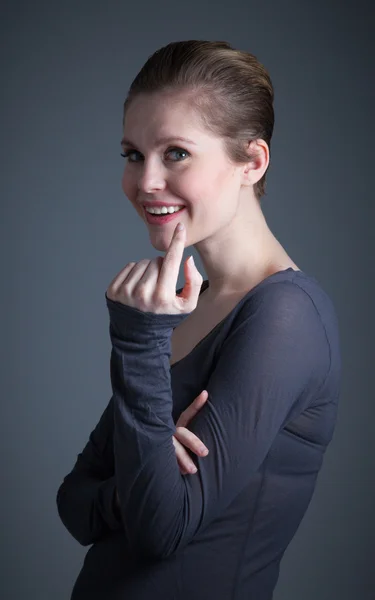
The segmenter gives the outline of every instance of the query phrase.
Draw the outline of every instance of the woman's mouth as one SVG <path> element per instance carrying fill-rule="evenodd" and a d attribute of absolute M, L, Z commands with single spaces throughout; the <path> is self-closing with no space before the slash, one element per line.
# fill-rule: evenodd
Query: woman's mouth
<path fill-rule="evenodd" d="M 145 208 L 146 219 L 149 224 L 156 225 L 163 225 L 176 218 L 187 208 L 183 207 L 177 211 L 172 213 L 156 214 L 152 214 L 148 212 Z"/>

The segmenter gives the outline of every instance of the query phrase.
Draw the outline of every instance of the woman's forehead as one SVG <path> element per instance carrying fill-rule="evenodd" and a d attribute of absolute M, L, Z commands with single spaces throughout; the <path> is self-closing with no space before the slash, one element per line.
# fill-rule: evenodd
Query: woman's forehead
<path fill-rule="evenodd" d="M 206 129 L 196 113 L 191 107 L 178 104 L 167 107 L 165 104 L 151 104 L 147 102 L 144 102 L 135 104 L 129 108 L 124 121 L 123 140 L 124 144 L 130 145 L 134 145 L 141 142 L 149 144 L 156 148 L 160 147 L 172 141 L 180 141 L 193 147 L 199 144 L 204 139 L 213 138 L 212 134 Z"/>

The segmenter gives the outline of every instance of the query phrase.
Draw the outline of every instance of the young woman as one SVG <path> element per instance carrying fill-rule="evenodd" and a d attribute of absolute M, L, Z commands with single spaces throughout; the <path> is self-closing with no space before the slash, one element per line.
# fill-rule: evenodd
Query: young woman
<path fill-rule="evenodd" d="M 123 191 L 147 227 L 153 247 L 166 255 L 128 263 L 109 285 L 106 294 L 110 325 L 112 398 L 75 465 L 58 490 L 57 500 L 60 517 L 71 534 L 83 545 L 91 544 L 71 595 L 72 600 L 144 600 L 154 598 L 165 600 L 270 600 L 278 578 L 280 560 L 297 529 L 311 499 L 324 455 L 334 430 L 340 386 L 340 352 L 338 326 L 333 303 L 315 279 L 301 270 L 269 229 L 261 209 L 274 122 L 272 85 L 267 71 L 252 54 L 233 49 L 226 42 L 186 41 L 169 44 L 150 57 L 132 84 L 124 107 L 122 148 L 126 161 L 122 181 Z M 192 261 L 183 261 L 185 286 L 175 290 L 184 248 L 193 245 L 201 257 L 208 278 L 205 282 Z"/>

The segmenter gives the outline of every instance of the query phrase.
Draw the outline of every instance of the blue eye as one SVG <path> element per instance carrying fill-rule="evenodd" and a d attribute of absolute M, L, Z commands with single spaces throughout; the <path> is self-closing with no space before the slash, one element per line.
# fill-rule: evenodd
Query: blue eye
<path fill-rule="evenodd" d="M 176 152 L 181 154 L 185 154 L 186 156 L 190 156 L 188 152 L 180 148 L 172 148 L 168 150 L 168 153 L 172 152 Z M 181 159 L 184 160 L 184 159 L 185 158 Z M 177 162 L 179 162 L 178 160 Z"/>
<path fill-rule="evenodd" d="M 174 160 L 171 161 L 174 162 L 180 162 L 184 160 L 188 157 L 190 156 L 189 152 L 181 148 L 177 148 L 175 147 L 173 148 L 169 148 L 166 153 L 166 154 L 170 154 L 172 152 L 178 153 L 187 155 L 185 157 L 185 158 Z M 138 154 L 138 155 L 142 156 L 141 153 L 133 149 L 130 149 L 120 154 L 122 155 L 121 156 L 125 158 L 129 158 L 128 162 L 134 163 L 139 161 L 130 157 L 134 154 Z"/>

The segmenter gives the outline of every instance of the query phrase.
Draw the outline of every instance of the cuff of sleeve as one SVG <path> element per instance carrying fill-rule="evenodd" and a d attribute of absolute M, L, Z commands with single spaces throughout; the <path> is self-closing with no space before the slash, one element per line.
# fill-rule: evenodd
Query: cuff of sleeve
<path fill-rule="evenodd" d="M 179 324 L 183 319 L 187 317 L 189 313 L 179 314 L 158 314 L 150 312 L 145 312 L 133 307 L 128 306 L 116 301 L 109 299 L 105 293 L 106 302 L 109 312 L 111 324 L 117 332 L 124 332 L 135 329 L 155 333 L 173 328 Z"/>

